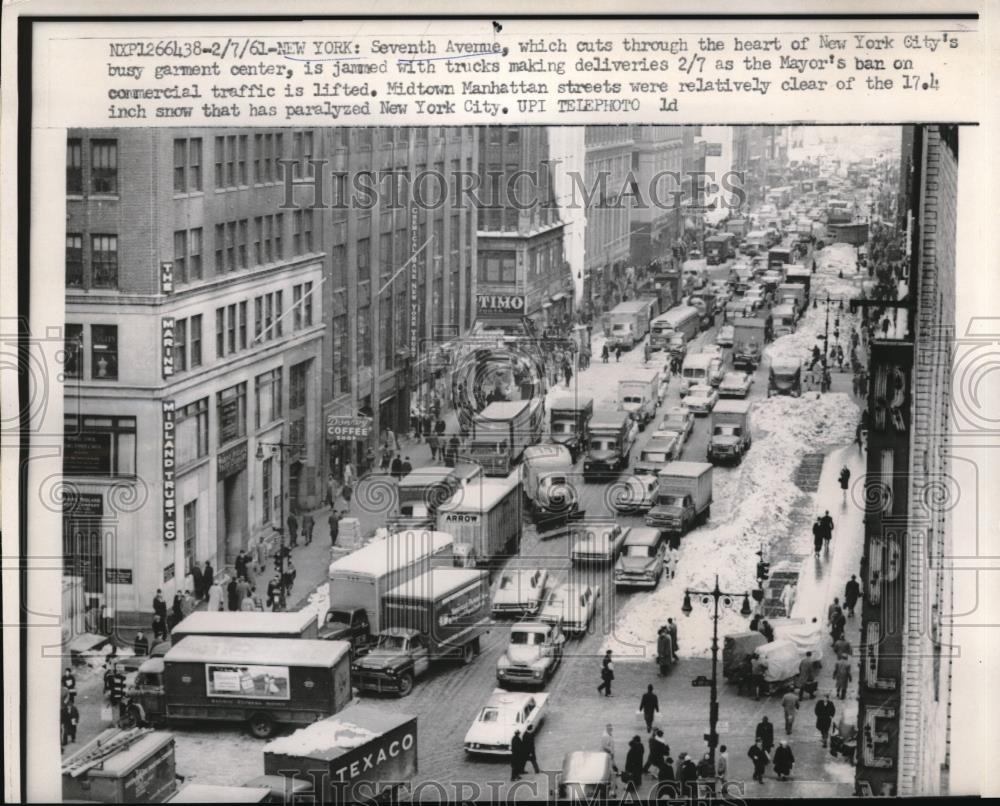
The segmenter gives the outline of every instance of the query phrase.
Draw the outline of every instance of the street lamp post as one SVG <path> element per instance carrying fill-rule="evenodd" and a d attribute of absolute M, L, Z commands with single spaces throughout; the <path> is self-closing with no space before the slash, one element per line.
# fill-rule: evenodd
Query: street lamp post
<path fill-rule="evenodd" d="M 256 460 L 261 461 L 265 458 L 264 447 L 269 448 L 272 456 L 279 455 L 279 525 L 276 530 L 279 536 L 279 549 L 277 554 L 279 562 L 277 569 L 280 575 L 279 596 L 282 611 L 286 610 L 287 606 L 286 590 L 284 584 L 285 562 L 285 535 L 286 531 L 284 502 L 285 496 L 284 470 L 286 449 L 302 449 L 302 444 L 281 441 L 275 442 L 266 442 L 258 441 L 256 452 Z"/>
<path fill-rule="evenodd" d="M 717 728 L 719 707 L 718 702 L 718 630 L 720 602 L 727 607 L 732 607 L 741 595 L 744 599 L 739 613 L 745 617 L 751 615 L 751 610 L 748 593 L 728 593 L 720 590 L 717 574 L 714 587 L 712 591 L 701 591 L 686 589 L 682 609 L 686 617 L 690 615 L 693 609 L 691 602 L 691 595 L 699 596 L 703 605 L 713 604 L 712 666 L 710 696 L 709 733 L 704 736 L 708 743 L 710 760 L 714 768 L 715 760 L 715 752 L 718 742 Z"/>

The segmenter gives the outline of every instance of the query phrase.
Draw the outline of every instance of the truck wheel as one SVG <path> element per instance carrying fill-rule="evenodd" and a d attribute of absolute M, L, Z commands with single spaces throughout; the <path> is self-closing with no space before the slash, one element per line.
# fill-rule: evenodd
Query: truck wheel
<path fill-rule="evenodd" d="M 413 690 L 414 681 L 412 673 L 405 673 L 400 677 L 399 694 L 400 697 L 407 697 Z"/>
<path fill-rule="evenodd" d="M 274 724 L 271 718 L 265 714 L 259 713 L 253 715 L 249 721 L 249 727 L 250 731 L 255 738 L 262 739 L 268 739 L 273 735 L 274 729 Z"/>
<path fill-rule="evenodd" d="M 462 651 L 462 661 L 464 665 L 470 665 L 474 660 L 476 653 L 474 643 L 471 642 L 464 645 Z"/>

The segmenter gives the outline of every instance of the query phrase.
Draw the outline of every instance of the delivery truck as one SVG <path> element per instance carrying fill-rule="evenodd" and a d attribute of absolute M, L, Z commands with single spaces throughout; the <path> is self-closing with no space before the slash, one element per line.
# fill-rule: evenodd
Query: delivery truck
<path fill-rule="evenodd" d="M 774 334 L 776 338 L 794 333 L 796 328 L 796 310 L 793 304 L 785 304 L 776 305 L 771 312 L 774 323 Z"/>
<path fill-rule="evenodd" d="M 250 638 L 293 638 L 318 639 L 317 617 L 314 613 L 305 610 L 290 612 L 252 612 L 195 611 L 181 621 L 171 632 L 171 640 L 174 645 L 189 635 L 228 636 Z"/>
<path fill-rule="evenodd" d="M 618 408 L 630 414 L 637 424 L 639 430 L 643 430 L 648 423 L 654 419 L 659 399 L 661 381 L 659 370 L 640 370 L 630 370 L 626 377 L 618 382 Z"/>
<path fill-rule="evenodd" d="M 684 534 L 709 518 L 712 500 L 712 465 L 708 463 L 686 462 L 679 461 L 668 464 L 660 473 L 657 503 L 645 516 L 645 525 L 661 529 L 670 534 Z"/>
<path fill-rule="evenodd" d="M 634 441 L 635 427 L 631 416 L 627 411 L 596 410 L 591 421 L 590 432 L 590 440 L 585 457 L 583 474 L 585 482 L 595 479 L 615 477 L 629 466 L 630 454 Z"/>
<path fill-rule="evenodd" d="M 742 217 L 730 217 L 723 225 L 726 231 L 733 233 L 736 237 L 741 239 L 746 235 L 749 230 L 749 219 Z"/>
<path fill-rule="evenodd" d="M 321 637 L 328 640 L 348 640 L 356 652 L 368 646 L 372 635 L 381 628 L 381 598 L 387 591 L 437 565 L 453 566 L 453 538 L 450 534 L 429 530 L 406 530 L 373 542 L 333 562 L 329 567 L 329 608 L 320 632 Z"/>
<path fill-rule="evenodd" d="M 274 739 L 264 747 L 264 769 L 267 776 L 282 776 L 295 783 L 308 782 L 315 804 L 344 804 L 383 801 L 395 802 L 396 791 L 407 784 L 418 771 L 417 716 L 372 707 L 363 703 L 355 703 L 336 715 L 300 729 L 290 735 Z"/>
<path fill-rule="evenodd" d="M 769 250 L 767 266 L 768 269 L 781 269 L 786 265 L 792 263 L 793 257 L 793 248 L 788 245 L 783 245 Z"/>
<path fill-rule="evenodd" d="M 568 448 L 557 444 L 546 444 L 527 447 L 523 458 L 521 483 L 528 511 L 540 532 L 582 516 L 579 506 L 579 494 L 574 485 L 575 475 L 573 471 L 574 463 Z"/>
<path fill-rule="evenodd" d="M 99 735 L 62 761 L 62 802 L 85 802 L 123 804 L 162 803 L 177 791 L 177 780 L 175 756 L 175 741 L 172 733 L 136 727 L 125 729 L 115 727 L 102 731 Z"/>
<path fill-rule="evenodd" d="M 611 349 L 620 346 L 629 350 L 642 341 L 649 332 L 649 324 L 652 319 L 655 301 L 649 298 L 641 299 L 622 302 L 605 315 L 604 326 L 608 345 Z"/>
<path fill-rule="evenodd" d="M 790 284 L 798 284 L 804 288 L 804 300 L 803 309 L 810 299 L 810 292 L 812 273 L 810 267 L 800 264 L 793 264 L 786 267 L 785 283 Z"/>
<path fill-rule="evenodd" d="M 457 492 L 453 498 L 441 505 L 438 510 L 438 528 L 452 535 L 454 540 L 453 550 L 457 567 L 471 568 L 487 565 L 496 558 L 509 556 L 517 552 L 521 535 L 522 518 L 520 473 L 516 471 L 504 479 L 486 478 L 470 483 Z"/>
<path fill-rule="evenodd" d="M 526 446 L 538 443 L 542 439 L 545 423 L 545 398 L 538 397 L 526 400 L 492 402 L 472 418 L 470 433 L 465 449 L 459 452 L 460 460 L 481 465 L 485 474 L 492 476 L 507 476 L 519 460 Z"/>
<path fill-rule="evenodd" d="M 569 450 L 574 464 L 586 447 L 588 439 L 589 422 L 593 414 L 593 398 L 586 396 L 567 395 L 556 398 L 549 404 L 550 428 L 550 438 L 553 442 L 564 446 Z"/>
<path fill-rule="evenodd" d="M 713 409 L 711 416 L 711 429 L 707 452 L 707 459 L 713 463 L 728 462 L 739 463 L 752 443 L 750 411 L 752 406 L 748 400 L 720 400 Z"/>
<path fill-rule="evenodd" d="M 391 532 L 433 529 L 436 523 L 437 508 L 452 497 L 462 484 L 483 473 L 481 466 L 462 463 L 455 467 L 435 466 L 417 468 L 399 480 L 397 487 L 397 504 L 395 512 L 386 519 L 386 527 Z"/>
<path fill-rule="evenodd" d="M 716 235 L 705 239 L 705 251 L 706 261 L 708 265 L 714 265 L 723 264 L 733 256 L 731 249 L 731 239 L 721 235 Z"/>
<path fill-rule="evenodd" d="M 137 724 L 245 723 L 256 738 L 270 738 L 277 725 L 303 725 L 337 713 L 352 699 L 350 671 L 350 644 L 345 641 L 299 640 L 192 635 L 182 640 L 161 658 L 151 658 L 140 667 L 133 687 L 127 692 L 129 700 L 127 718 Z"/>
<path fill-rule="evenodd" d="M 766 342 L 765 321 L 759 318 L 738 318 L 733 321 L 734 329 L 734 342 L 732 358 L 734 367 L 738 369 L 755 370 L 760 363 L 764 346 Z"/>
<path fill-rule="evenodd" d="M 800 283 L 787 282 L 778 285 L 775 295 L 775 299 L 778 304 L 789 304 L 793 306 L 795 310 L 796 319 L 800 319 L 805 310 L 806 304 L 806 291 L 804 286 Z"/>
<path fill-rule="evenodd" d="M 769 379 L 767 396 L 778 395 L 786 395 L 796 397 L 800 397 L 802 393 L 801 377 L 802 373 L 802 362 L 795 358 L 781 358 L 772 361 L 769 371 Z"/>
<path fill-rule="evenodd" d="M 384 625 L 371 652 L 355 660 L 351 668 L 354 684 L 360 691 L 393 692 L 406 697 L 412 690 L 415 679 L 423 675 L 434 662 L 455 657 L 469 665 L 479 653 L 481 637 L 489 628 L 491 600 L 487 572 L 468 569 L 434 569 L 388 592 L 383 598 Z"/>

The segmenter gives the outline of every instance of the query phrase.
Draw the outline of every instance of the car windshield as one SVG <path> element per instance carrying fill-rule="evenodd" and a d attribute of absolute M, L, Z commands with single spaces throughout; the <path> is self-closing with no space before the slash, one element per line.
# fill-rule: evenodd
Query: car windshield
<path fill-rule="evenodd" d="M 683 376 L 686 378 L 698 379 L 705 377 L 705 370 L 702 368 L 694 368 L 688 367 L 683 369 Z"/>
<path fill-rule="evenodd" d="M 639 545 L 633 545 L 627 547 L 625 556 L 641 558 L 647 558 L 652 556 L 652 550 L 649 546 Z"/>
<path fill-rule="evenodd" d="M 406 638 L 402 636 L 392 635 L 383 635 L 379 637 L 377 645 L 379 649 L 395 651 L 404 649 L 406 644 Z"/>
<path fill-rule="evenodd" d="M 502 590 L 509 590 L 515 586 L 514 578 L 508 576 L 504 576 L 501 580 L 499 587 Z"/>
<path fill-rule="evenodd" d="M 540 645 L 544 643 L 545 635 L 539 632 L 527 631 L 515 631 L 511 633 L 510 643 L 513 645 Z"/>
<path fill-rule="evenodd" d="M 657 463 L 661 464 L 667 462 L 668 458 L 666 453 L 662 451 L 652 451 L 654 452 L 643 451 L 641 455 L 642 461 L 652 463 Z"/>
<path fill-rule="evenodd" d="M 495 723 L 501 721 L 501 715 L 499 709 L 495 707 L 485 707 L 481 712 L 479 721 L 487 723 Z"/>

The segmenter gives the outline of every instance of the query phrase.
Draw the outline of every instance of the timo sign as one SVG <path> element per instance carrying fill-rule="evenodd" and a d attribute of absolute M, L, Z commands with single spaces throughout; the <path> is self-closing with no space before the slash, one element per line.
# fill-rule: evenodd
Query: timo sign
<path fill-rule="evenodd" d="M 525 297 L 521 295 L 501 295 L 479 294 L 477 298 L 477 313 L 481 315 L 506 316 L 515 315 L 520 316 L 524 314 L 526 306 Z"/>

